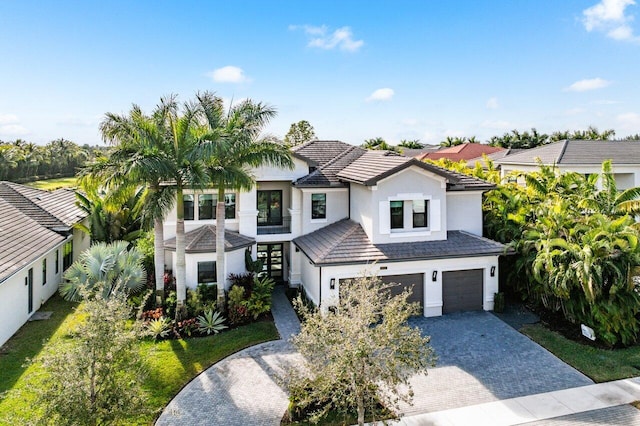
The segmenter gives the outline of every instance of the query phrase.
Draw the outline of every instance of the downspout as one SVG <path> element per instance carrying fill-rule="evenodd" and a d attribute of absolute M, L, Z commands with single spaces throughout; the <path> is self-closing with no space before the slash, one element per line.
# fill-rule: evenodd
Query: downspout
<path fill-rule="evenodd" d="M 322 302 L 322 267 L 319 267 L 319 303 L 318 308 L 321 308 Z"/>

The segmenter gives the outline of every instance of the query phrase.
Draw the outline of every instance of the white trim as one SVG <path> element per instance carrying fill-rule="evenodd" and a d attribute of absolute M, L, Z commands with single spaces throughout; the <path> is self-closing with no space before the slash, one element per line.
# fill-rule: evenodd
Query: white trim
<path fill-rule="evenodd" d="M 402 229 L 392 229 L 389 237 L 392 238 L 412 237 L 429 236 L 433 235 L 431 231 L 413 231 L 411 230 L 405 231 L 406 227 Z M 418 229 L 416 228 L 409 228 L 412 229 Z"/>
<path fill-rule="evenodd" d="M 326 223 L 329 221 L 325 218 L 323 219 L 310 219 L 310 223 L 313 224 L 317 224 Z"/>
<path fill-rule="evenodd" d="M 345 188 L 320 188 L 322 187 L 314 188 L 307 188 L 305 187 L 303 188 L 293 187 L 300 190 L 304 193 L 316 193 L 337 192 L 347 192 L 349 188 L 343 187 Z"/>
<path fill-rule="evenodd" d="M 246 211 L 238 211 L 238 216 L 246 217 L 247 216 L 257 216 L 259 212 L 258 210 L 250 210 Z"/>
<path fill-rule="evenodd" d="M 418 166 L 414 164 L 399 171 L 394 173 L 393 174 L 382 179 L 378 180 L 377 184 L 382 183 L 396 176 L 406 172 L 411 171 L 417 172 L 426 176 L 430 178 L 441 182 L 441 187 L 447 183 L 448 179 L 433 172 L 423 169 Z"/>

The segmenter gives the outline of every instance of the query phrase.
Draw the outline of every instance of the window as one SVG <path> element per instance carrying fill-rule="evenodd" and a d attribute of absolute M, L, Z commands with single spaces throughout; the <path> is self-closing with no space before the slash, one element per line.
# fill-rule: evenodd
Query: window
<path fill-rule="evenodd" d="M 326 219 L 326 194 L 322 193 L 323 194 L 311 194 L 311 219 Z"/>
<path fill-rule="evenodd" d="M 70 267 L 73 262 L 73 242 L 72 240 L 64 244 L 63 248 L 63 270 L 65 270 L 69 267 Z"/>
<path fill-rule="evenodd" d="M 229 193 L 225 194 L 225 218 L 228 219 L 235 219 L 236 215 L 236 194 L 234 193 Z"/>
<path fill-rule="evenodd" d="M 194 220 L 194 196 L 192 195 L 183 195 L 183 206 L 184 220 Z"/>
<path fill-rule="evenodd" d="M 198 220 L 209 220 L 215 218 L 215 209 L 214 196 L 211 194 L 202 194 L 198 196 Z"/>
<path fill-rule="evenodd" d="M 55 274 L 58 274 L 59 272 L 59 249 L 57 249 L 55 255 Z"/>
<path fill-rule="evenodd" d="M 424 200 L 412 200 L 413 210 L 413 228 L 426 228 L 428 225 L 427 215 L 427 211 L 428 201 Z"/>
<path fill-rule="evenodd" d="M 47 279 L 47 260 L 45 257 L 42 261 L 42 285 L 46 285 Z"/>
<path fill-rule="evenodd" d="M 198 283 L 214 283 L 217 281 L 216 276 L 216 261 L 210 261 L 208 262 L 198 262 L 197 267 L 198 265 Z"/>
<path fill-rule="evenodd" d="M 404 214 L 404 201 L 390 201 L 390 218 L 391 222 L 390 225 L 391 229 L 400 229 L 404 228 L 404 222 L 403 224 Z"/>

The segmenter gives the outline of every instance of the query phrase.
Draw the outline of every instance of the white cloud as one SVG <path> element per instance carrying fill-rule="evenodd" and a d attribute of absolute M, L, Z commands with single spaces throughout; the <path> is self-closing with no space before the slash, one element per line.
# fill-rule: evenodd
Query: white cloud
<path fill-rule="evenodd" d="M 587 31 L 599 31 L 605 33 L 607 37 L 617 40 L 626 41 L 640 42 L 640 37 L 635 36 L 630 24 L 634 19 L 634 17 L 626 13 L 626 7 L 636 5 L 635 0 L 602 0 L 593 6 L 584 10 L 582 22 Z"/>
<path fill-rule="evenodd" d="M 249 80 L 246 76 L 241 68 L 234 66 L 229 65 L 221 68 L 216 69 L 206 75 L 212 78 L 215 82 L 226 83 L 239 83 L 248 82 Z"/>
<path fill-rule="evenodd" d="M 599 89 L 609 86 L 612 82 L 599 78 L 595 78 L 591 79 L 584 79 L 576 82 L 572 84 L 568 87 L 562 90 L 566 91 L 581 92 Z"/>
<path fill-rule="evenodd" d="M 583 108 L 577 107 L 575 108 L 569 109 L 564 112 L 565 115 L 570 116 L 578 115 L 583 113 L 587 111 Z"/>
<path fill-rule="evenodd" d="M 28 130 L 20 124 L 8 124 L 4 125 L 0 125 L 0 135 L 13 136 L 20 136 L 28 134 Z"/>
<path fill-rule="evenodd" d="M 618 104 L 622 103 L 620 101 L 606 100 L 597 100 L 595 101 L 591 101 L 590 104 L 595 105 L 611 105 Z"/>
<path fill-rule="evenodd" d="M 486 108 L 489 109 L 498 109 L 499 107 L 499 103 L 497 98 L 496 97 L 492 97 L 486 101 Z"/>
<path fill-rule="evenodd" d="M 617 120 L 623 128 L 627 129 L 631 129 L 637 132 L 640 132 L 640 114 L 632 112 L 627 113 L 617 115 Z"/>
<path fill-rule="evenodd" d="M 515 128 L 516 126 L 512 123 L 508 121 L 502 120 L 486 120 L 480 124 L 481 127 L 489 129 L 498 130 L 506 130 Z"/>
<path fill-rule="evenodd" d="M 13 114 L 0 114 L 0 125 L 4 125 L 18 123 L 19 121 L 17 116 Z"/>
<path fill-rule="evenodd" d="M 366 101 L 386 101 L 391 100 L 391 99 L 394 95 L 394 90 L 390 88 L 382 88 L 374 91 L 370 96 L 366 98 Z"/>
<path fill-rule="evenodd" d="M 309 38 L 308 46 L 327 50 L 331 50 L 337 48 L 344 51 L 354 52 L 361 48 L 364 44 L 364 40 L 354 40 L 351 28 L 347 26 L 339 28 L 332 32 L 325 25 L 319 26 L 313 26 L 305 25 L 301 26 L 295 25 L 290 25 L 288 29 L 295 30 L 302 29 Z"/>

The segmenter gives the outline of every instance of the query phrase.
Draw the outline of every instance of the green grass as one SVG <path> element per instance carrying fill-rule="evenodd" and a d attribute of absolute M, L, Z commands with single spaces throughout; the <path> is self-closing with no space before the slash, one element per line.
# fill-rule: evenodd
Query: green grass
<path fill-rule="evenodd" d="M 25 183 L 25 185 L 39 189 L 46 190 L 53 190 L 61 188 L 70 188 L 78 186 L 76 177 L 66 177 L 64 178 L 57 178 L 53 179 L 41 180 Z"/>
<path fill-rule="evenodd" d="M 640 375 L 640 346 L 634 346 L 623 349 L 601 349 L 579 343 L 568 339 L 556 332 L 550 330 L 539 324 L 523 326 L 520 331 L 564 361 L 589 377 L 597 383 L 633 377 Z"/>
<path fill-rule="evenodd" d="M 127 420 L 126 424 L 151 424 L 162 409 L 191 379 L 211 365 L 229 355 L 249 346 L 278 338 L 277 330 L 272 322 L 258 322 L 208 337 L 156 342 L 148 340 L 141 341 L 140 348 L 149 368 L 149 374 L 143 386 L 148 393 L 148 407 L 153 414 L 138 418 Z M 10 418 L 24 424 L 33 421 L 31 407 L 35 397 L 29 390 L 28 376 L 41 370 L 38 362 L 25 367 L 25 358 L 35 358 L 43 349 L 43 340 L 54 340 L 64 338 L 77 323 L 78 317 L 72 309 L 76 304 L 64 301 L 59 296 L 55 296 L 40 309 L 53 312 L 52 319 L 27 323 L 5 345 L 0 352 L 0 394 L 5 391 L 10 391 L 5 398 L 0 398 L 0 420 Z"/>

